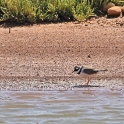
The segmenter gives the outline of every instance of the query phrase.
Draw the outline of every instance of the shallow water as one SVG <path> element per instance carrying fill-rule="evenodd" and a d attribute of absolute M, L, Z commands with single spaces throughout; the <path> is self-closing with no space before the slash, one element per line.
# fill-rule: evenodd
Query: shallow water
<path fill-rule="evenodd" d="M 78 90 L 62 91 L 1 91 L 0 96 L 0 124 L 53 124 L 64 124 L 62 123 L 69 124 L 100 124 L 124 124 L 124 92 L 122 91 L 110 90 L 106 88 L 99 88 L 97 87 L 93 89 L 91 88 L 86 88 Z"/>

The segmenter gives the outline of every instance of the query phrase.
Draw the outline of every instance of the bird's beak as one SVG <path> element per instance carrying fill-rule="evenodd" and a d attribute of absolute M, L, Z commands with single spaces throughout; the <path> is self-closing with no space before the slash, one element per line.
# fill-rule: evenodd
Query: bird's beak
<path fill-rule="evenodd" d="M 72 73 L 74 72 L 73 70 Z"/>

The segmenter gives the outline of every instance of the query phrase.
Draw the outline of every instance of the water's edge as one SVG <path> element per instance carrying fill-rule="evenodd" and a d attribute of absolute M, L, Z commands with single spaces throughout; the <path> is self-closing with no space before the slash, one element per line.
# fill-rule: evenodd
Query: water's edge
<path fill-rule="evenodd" d="M 86 81 L 86 80 L 82 78 L 83 79 L 66 78 L 43 78 L 39 79 L 35 78 L 37 79 L 1 79 L 0 82 L 0 91 L 35 91 L 54 90 L 52 91 L 59 90 L 69 90 L 86 88 L 98 88 L 105 87 L 114 90 L 123 90 L 124 92 L 124 80 L 123 78 L 107 79 L 94 80 L 94 79 L 90 82 L 88 87 L 86 87 L 84 85 Z"/>

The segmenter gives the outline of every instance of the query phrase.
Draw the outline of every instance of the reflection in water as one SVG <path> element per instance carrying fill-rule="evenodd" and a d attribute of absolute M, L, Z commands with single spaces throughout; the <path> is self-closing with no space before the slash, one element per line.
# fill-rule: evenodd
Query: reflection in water
<path fill-rule="evenodd" d="M 123 110 L 124 102 L 124 92 L 122 91 L 112 91 L 105 89 L 99 88 L 97 88 L 93 90 L 87 90 L 89 89 L 84 90 L 62 91 L 9 91 L 1 91 L 0 96 L 0 124 L 53 124 L 64 124 L 62 123 L 69 124 L 81 124 L 85 123 L 90 124 L 100 124 L 98 123 L 107 124 L 112 124 L 114 123 L 119 124 L 123 124 L 124 120 L 124 108 Z"/>

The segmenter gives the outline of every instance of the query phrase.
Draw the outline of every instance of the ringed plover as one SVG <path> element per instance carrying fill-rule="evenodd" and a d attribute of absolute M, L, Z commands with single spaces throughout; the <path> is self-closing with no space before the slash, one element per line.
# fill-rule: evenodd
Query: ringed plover
<path fill-rule="evenodd" d="M 97 72 L 105 71 L 109 71 L 107 69 L 99 70 L 91 68 L 88 68 L 83 66 L 79 67 L 80 66 L 75 66 L 74 69 L 75 70 L 71 73 L 76 72 L 77 72 L 77 74 L 81 75 L 82 74 L 86 74 L 84 75 L 88 76 L 88 81 L 84 84 L 87 86 L 92 78 L 92 75 L 99 73 Z"/>

